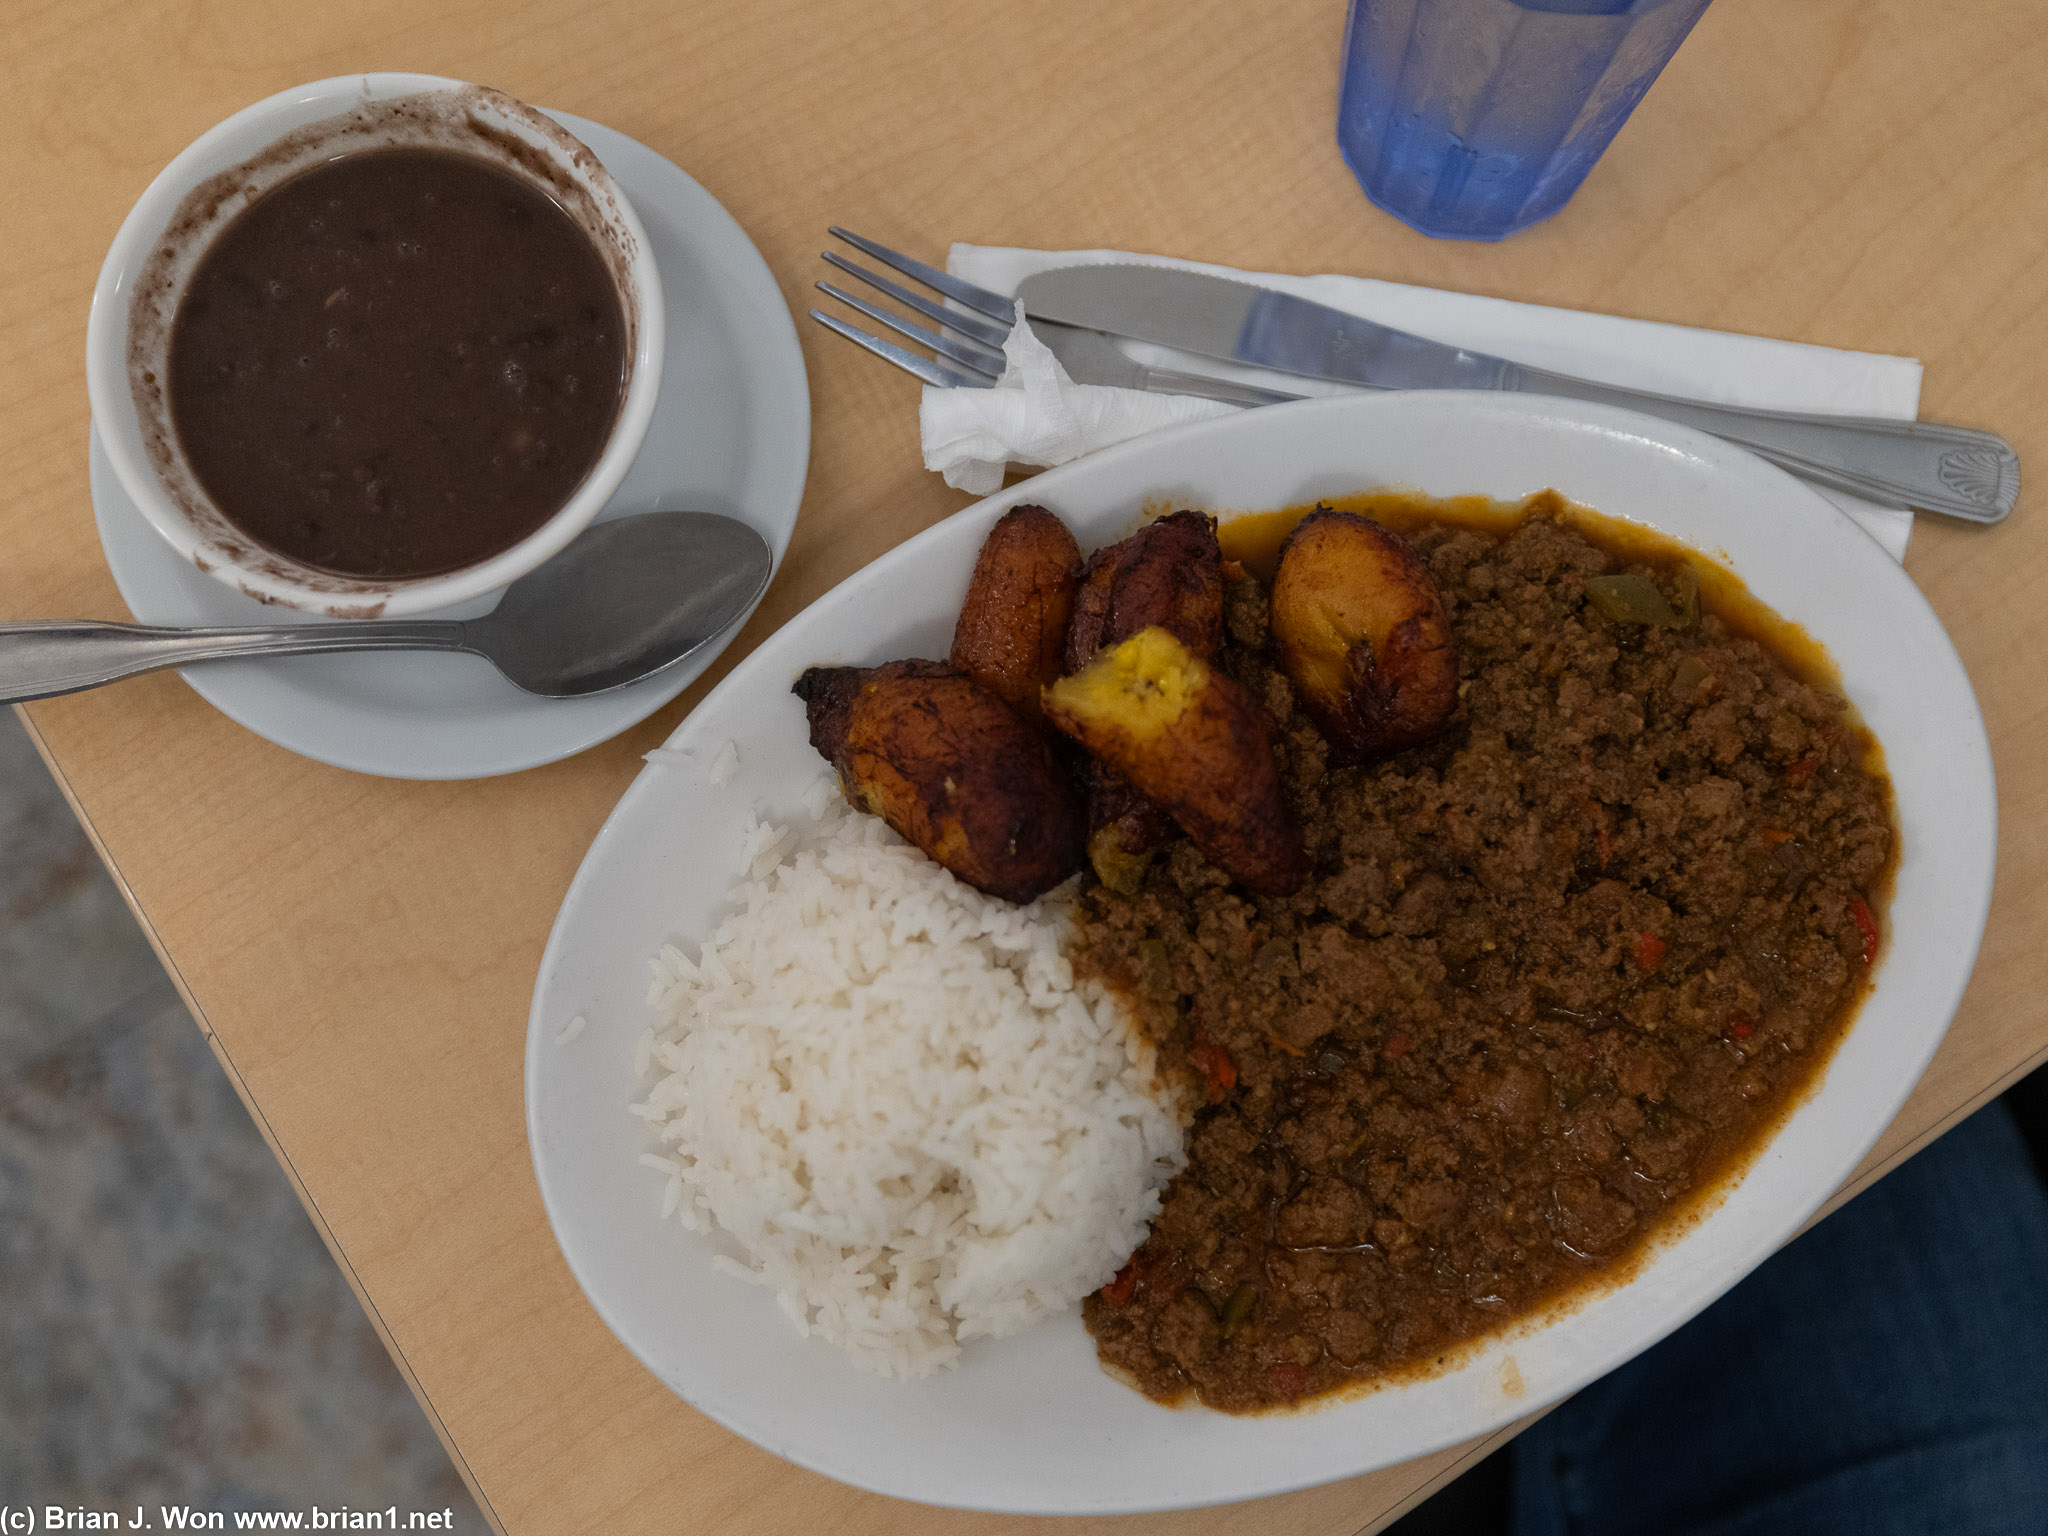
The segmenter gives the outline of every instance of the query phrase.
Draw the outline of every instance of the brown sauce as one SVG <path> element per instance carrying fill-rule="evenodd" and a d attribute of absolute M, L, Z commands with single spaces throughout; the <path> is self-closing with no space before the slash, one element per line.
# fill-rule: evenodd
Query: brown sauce
<path fill-rule="evenodd" d="M 350 154 L 294 176 L 252 203 L 223 230 L 201 259 L 177 311 L 170 342 L 167 396 L 180 445 L 198 480 L 226 518 L 266 548 L 327 572 L 383 578 L 423 577 L 469 566 L 518 544 L 564 505 L 601 454 L 621 404 L 626 332 L 618 293 L 593 242 L 560 207 L 525 181 L 472 155 L 403 147 Z"/>
<path fill-rule="evenodd" d="M 1460 706 L 1441 738 L 1378 764 L 1338 767 L 1267 656 L 1265 589 L 1256 574 L 1230 589 L 1223 667 L 1263 702 L 1317 873 L 1297 897 L 1257 899 L 1180 842 L 1156 860 L 1137 894 L 1086 893 L 1077 962 L 1127 996 L 1164 1064 L 1208 1099 L 1188 1133 L 1189 1161 L 1128 1269 L 1083 1307 L 1103 1361 L 1152 1397 L 1246 1412 L 1285 1406 L 1432 1365 L 1468 1342 L 1625 1274 L 1647 1245 L 1734 1176 L 1818 1073 L 1867 988 L 1897 843 L 1882 755 L 1834 688 L 1823 651 L 1690 551 L 1544 498 L 1508 511 L 1383 497 L 1359 510 L 1402 529 L 1424 556 L 1448 607 L 1461 656 Z M 1615 622 L 1586 600 L 1587 578 L 1626 571 L 1648 576 L 1676 605 L 1697 584 L 1698 616 L 1680 628 Z M 1225 552 L 1256 572 L 1301 511 L 1223 523 Z"/>

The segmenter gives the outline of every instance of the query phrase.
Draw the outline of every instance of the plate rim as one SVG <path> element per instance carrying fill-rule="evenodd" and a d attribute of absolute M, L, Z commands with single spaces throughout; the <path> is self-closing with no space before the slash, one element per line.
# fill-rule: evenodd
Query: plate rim
<path fill-rule="evenodd" d="M 1988 916 L 1996 865 L 1997 785 L 1982 715 L 1964 666 L 1925 596 L 1868 532 L 1811 489 L 1741 449 L 1693 430 L 1625 410 L 1550 397 L 1435 391 L 1313 400 L 1165 429 L 1047 471 L 967 506 L 876 558 L 815 599 L 776 632 L 805 630 L 898 567 L 918 560 L 955 525 L 987 524 L 1011 505 L 1055 497 L 1070 479 L 1224 429 L 1244 420 L 1406 409 L 1390 401 L 1427 399 L 1423 408 L 1503 413 L 1541 424 L 1624 438 L 1719 472 L 1738 463 L 1846 531 L 1896 574 L 1895 591 L 1942 642 L 1943 656 L 1963 685 L 1958 699 L 1974 729 L 1967 742 L 1968 770 L 1982 777 L 1981 821 L 1975 829 L 1982 856 L 1965 919 L 1972 936 L 1940 1005 L 1939 1025 L 1927 1029 L 1890 1100 L 1853 1141 L 1830 1142 L 1845 1180 L 1888 1127 L 1942 1042 L 1971 975 Z M 1275 1496 L 1371 1472 L 1495 1430 L 1555 1402 L 1662 1339 L 1710 1305 L 1797 1232 L 1840 1186 L 1841 1178 L 1794 1216 L 1782 1218 L 1742 1249 L 1729 1275 L 1679 1309 L 1663 1311 L 1650 1338 L 1602 1350 L 1592 1370 L 1569 1386 L 1505 1405 L 1431 1444 L 1304 1476 L 1257 1482 L 1217 1495 L 1076 1501 L 1058 1496 L 991 1500 L 967 1492 L 910 1486 L 865 1465 L 846 1463 L 757 1426 L 736 1423 L 732 1406 L 691 1394 L 663 1374 L 615 1319 L 566 1239 L 541 1147 L 539 1081 L 553 1038 L 548 984 L 559 971 L 576 912 L 601 879 L 602 856 L 657 789 L 656 764 L 651 762 L 628 787 L 598 830 L 562 902 L 536 974 L 526 1050 L 526 1102 L 529 1148 L 551 1231 L 582 1292 L 613 1334 L 669 1390 L 728 1429 L 810 1470 L 871 1492 L 949 1507 L 1025 1515 L 1144 1513 Z M 728 674 L 667 739 L 672 748 L 727 692 L 758 688 L 775 649 L 772 635 Z M 1502 1343 L 1547 1330 L 1558 1318 L 1541 1313 L 1488 1338 Z M 1765 1164 L 1786 1127 L 1781 1126 L 1729 1189 L 1735 1188 Z M 1566 1312 L 1588 1310 L 1627 1289 L 1624 1281 Z M 1806 1098 L 1817 1096 L 1839 1052 Z"/>

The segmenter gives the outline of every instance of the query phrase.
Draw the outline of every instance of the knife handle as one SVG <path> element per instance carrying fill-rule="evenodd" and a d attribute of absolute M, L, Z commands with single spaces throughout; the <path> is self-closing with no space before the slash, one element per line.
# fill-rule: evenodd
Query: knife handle
<path fill-rule="evenodd" d="M 1780 412 L 1710 404 L 1601 384 L 1512 364 L 1504 387 L 1629 408 L 1691 426 L 1745 447 L 1796 476 L 1883 503 L 1990 524 L 2002 520 L 2013 508 L 2019 489 L 2019 458 L 2009 442 L 1993 433 L 1937 423 Z"/>

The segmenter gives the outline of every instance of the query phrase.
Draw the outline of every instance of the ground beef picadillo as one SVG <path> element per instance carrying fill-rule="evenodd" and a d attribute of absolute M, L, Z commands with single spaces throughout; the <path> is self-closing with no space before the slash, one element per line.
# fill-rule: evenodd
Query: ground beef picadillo
<path fill-rule="evenodd" d="M 1439 739 L 1377 765 L 1337 768 L 1268 656 L 1264 587 L 1249 578 L 1231 588 L 1224 667 L 1264 702 L 1317 875 L 1292 899 L 1250 897 L 1182 841 L 1158 857 L 1135 895 L 1094 888 L 1084 899 L 1079 964 L 1125 993 L 1162 1059 L 1206 1100 L 1189 1131 L 1188 1157 L 1143 1248 L 1084 1311 L 1102 1359 L 1152 1397 L 1245 1412 L 1294 1402 L 1441 1357 L 1451 1347 L 1584 1284 L 1616 1276 L 1649 1233 L 1739 1165 L 1846 1028 L 1873 959 L 1894 842 L 1889 790 L 1873 746 L 1837 694 L 1803 680 L 1788 658 L 1708 610 L 1678 628 L 1612 621 L 1587 602 L 1587 577 L 1630 570 L 1652 578 L 1679 609 L 1691 601 L 1683 565 L 1615 546 L 1540 510 L 1509 531 L 1444 521 L 1409 528 L 1448 605 L 1460 654 L 1460 707 Z"/>

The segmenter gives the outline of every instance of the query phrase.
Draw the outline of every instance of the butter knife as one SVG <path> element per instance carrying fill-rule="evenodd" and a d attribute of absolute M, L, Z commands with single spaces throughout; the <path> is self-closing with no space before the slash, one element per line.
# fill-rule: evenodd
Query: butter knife
<path fill-rule="evenodd" d="M 1433 341 L 1299 298 L 1208 274 L 1140 265 L 1111 264 L 1052 269 L 1024 279 L 1016 296 L 1032 320 L 1109 333 L 1267 370 L 1370 387 L 1400 389 L 1454 388 L 1527 392 L 1619 406 L 1691 426 L 1738 444 L 1800 477 L 1876 501 L 1991 524 L 2010 513 L 2020 486 L 2015 449 L 1997 434 L 1936 423 L 1767 411 L 1706 403 L 1592 382 Z"/>
<path fill-rule="evenodd" d="M 1031 318 L 1028 322 L 1035 336 L 1053 352 L 1074 382 L 1204 398 L 1242 406 L 1258 406 L 1300 400 L 1302 396 L 1209 375 L 1153 367 L 1128 356 L 1104 332 Z"/>

